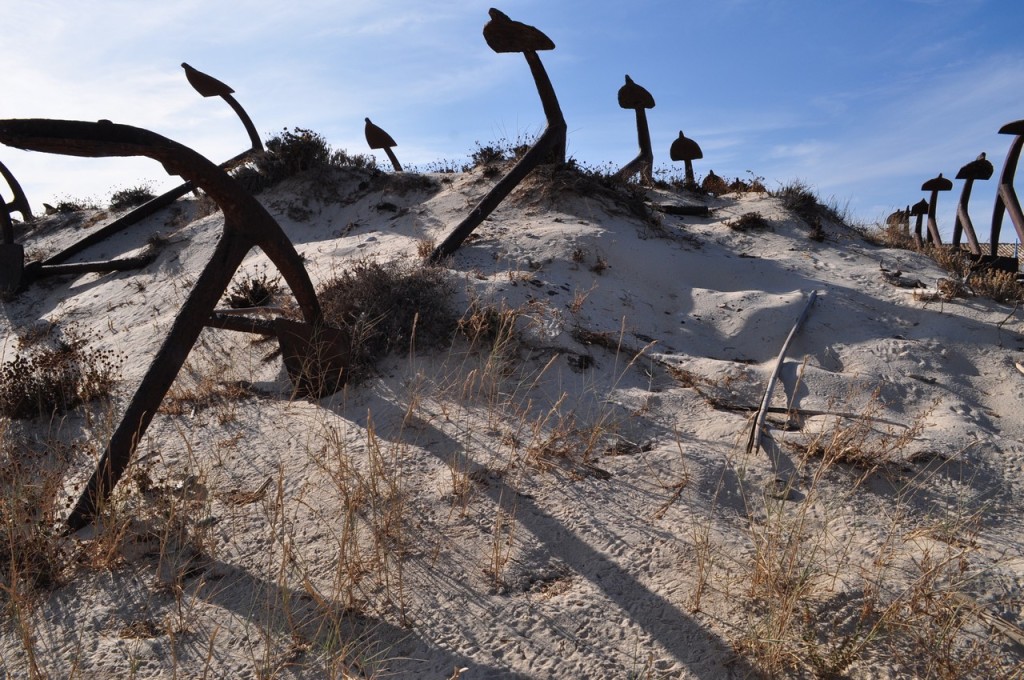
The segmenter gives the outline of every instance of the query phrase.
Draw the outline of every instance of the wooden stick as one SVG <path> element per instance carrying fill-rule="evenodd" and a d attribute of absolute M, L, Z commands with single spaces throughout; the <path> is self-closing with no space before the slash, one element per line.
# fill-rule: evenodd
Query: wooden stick
<path fill-rule="evenodd" d="M 746 453 L 756 452 L 760 450 L 761 435 L 771 398 L 772 392 L 787 351 L 800 326 L 806 317 L 817 295 L 817 291 L 811 290 L 805 307 L 794 324 L 781 349 L 775 365 L 769 378 L 768 383 L 747 442 Z"/>

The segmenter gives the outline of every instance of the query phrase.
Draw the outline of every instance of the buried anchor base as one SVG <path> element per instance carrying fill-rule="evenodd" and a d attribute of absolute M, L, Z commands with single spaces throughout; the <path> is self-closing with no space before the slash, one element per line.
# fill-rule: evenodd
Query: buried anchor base
<path fill-rule="evenodd" d="M 346 370 L 351 364 L 352 347 L 351 336 L 348 331 L 323 325 L 315 326 L 310 324 L 280 318 L 272 321 L 280 345 L 283 362 L 297 396 L 319 398 L 338 392 L 347 380 Z"/>

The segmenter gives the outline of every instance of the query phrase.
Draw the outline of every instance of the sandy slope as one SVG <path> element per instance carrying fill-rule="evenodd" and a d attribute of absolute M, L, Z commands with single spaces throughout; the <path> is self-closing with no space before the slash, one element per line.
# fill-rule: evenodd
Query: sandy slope
<path fill-rule="evenodd" d="M 654 203 L 708 202 L 711 218 L 662 216 L 654 226 L 595 195 L 548 196 L 532 183 L 514 193 L 447 265 L 458 282 L 458 307 L 476 302 L 515 311 L 516 342 L 507 351 L 461 340 L 448 349 L 389 357 L 370 382 L 318 402 L 291 400 L 289 383 L 271 345 L 228 331 L 206 330 L 171 396 L 197 383 L 245 381 L 247 392 L 209 405 L 184 401 L 153 421 L 106 527 L 79 535 L 67 552 L 80 556 L 59 588 L 39 594 L 30 615 L 6 614 L 0 638 L 0 663 L 12 678 L 27 675 L 31 658 L 49 677 L 361 677 L 517 677 L 745 677 L 773 664 L 824 668 L 847 645 L 857 650 L 846 671 L 869 677 L 934 674 L 911 631 L 942 628 L 950 591 L 965 594 L 985 610 L 1017 623 L 1024 584 L 1020 513 L 1024 472 L 1024 377 L 1012 365 L 1024 349 L 1024 314 L 980 298 L 927 303 L 881 279 L 880 264 L 933 284 L 943 273 L 922 255 L 872 246 L 844 226 L 827 224 L 824 243 L 807 239 L 807 226 L 766 195 L 699 197 L 667 190 L 650 192 Z M 88 253 L 89 258 L 132 252 L 156 230 L 170 239 L 153 264 L 137 273 L 44 281 L 2 306 L 3 352 L 12 355 L 14 335 L 45 319 L 92 329 L 126 357 L 119 403 L 128 399 L 220 233 L 220 213 L 199 217 L 196 200 L 185 201 Z M 318 284 L 360 257 L 415 260 L 419 241 L 441 238 L 490 185 L 478 172 L 439 178 L 434 188 L 394 180 L 360 188 L 358 175 L 338 180 L 338 201 L 309 200 L 302 182 L 289 183 L 260 197 L 292 238 Z M 745 456 L 742 446 L 776 354 L 811 289 L 819 296 L 790 352 L 772 403 L 819 412 L 871 415 L 870 421 L 807 414 L 791 432 L 774 427 L 762 453 Z M 50 439 L 77 440 L 66 488 L 87 474 L 117 409 L 20 427 Z M 1011 668 L 1021 652 L 975 616 L 963 615 L 949 636 L 952 658 L 979 645 Z M 875 451 L 880 468 L 823 463 L 800 447 L 838 429 L 852 434 L 846 448 Z M 773 229 L 740 234 L 725 224 L 750 211 L 768 218 Z M 887 610 L 904 628 L 867 642 L 865 633 Z M 29 249 L 56 249 L 69 232 L 39 230 Z M 927 587 L 935 609 L 897 611 Z M 242 271 L 260 272 L 266 260 L 256 251 Z M 99 558 L 93 545 L 114 546 Z"/>

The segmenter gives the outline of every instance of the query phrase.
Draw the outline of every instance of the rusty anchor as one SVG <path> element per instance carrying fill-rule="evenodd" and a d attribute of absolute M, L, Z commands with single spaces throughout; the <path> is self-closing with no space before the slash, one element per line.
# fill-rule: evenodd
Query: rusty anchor
<path fill-rule="evenodd" d="M 232 95 L 235 91 L 226 84 L 215 78 L 192 67 L 184 61 L 181 65 L 185 71 L 186 79 L 201 96 L 206 97 L 220 96 L 233 109 L 245 128 L 250 138 L 252 151 L 263 151 L 263 145 L 250 117 L 238 101 Z"/>
<path fill-rule="evenodd" d="M 642 182 L 648 185 L 652 184 L 653 153 L 649 129 L 646 116 L 646 109 L 654 108 L 655 102 L 649 91 L 634 82 L 629 75 L 625 75 L 625 83 L 618 91 L 618 103 L 621 108 L 635 110 L 639 145 L 640 149 L 638 156 L 621 168 L 616 176 L 622 179 L 628 179 L 639 173 Z"/>
<path fill-rule="evenodd" d="M 536 84 L 547 122 L 546 128 L 535 143 L 513 167 L 481 200 L 470 213 L 434 250 L 428 258 L 429 262 L 437 262 L 455 252 L 466 238 L 494 211 L 501 202 L 526 176 L 534 168 L 545 163 L 561 164 L 565 162 L 565 154 L 567 126 L 550 80 L 537 53 L 542 50 L 551 50 L 556 47 L 549 37 L 536 28 L 511 19 L 499 10 L 492 8 L 488 11 L 491 19 L 484 27 L 483 34 L 488 45 L 495 53 L 522 52 L 527 62 Z"/>
<path fill-rule="evenodd" d="M 938 195 L 939 191 L 948 191 L 952 189 L 952 182 L 940 173 L 938 176 L 923 183 L 921 189 L 930 192 L 930 198 L 928 202 L 927 220 L 928 232 L 928 242 L 937 245 L 941 245 L 942 243 L 936 219 L 936 214 Z"/>
<path fill-rule="evenodd" d="M 929 208 L 929 202 L 923 199 L 909 208 L 909 216 L 916 217 L 915 228 L 913 238 L 917 248 L 923 248 L 922 231 L 924 217 L 928 214 Z"/>
<path fill-rule="evenodd" d="M 886 227 L 894 229 L 901 229 L 905 234 L 909 234 L 909 218 L 911 213 L 909 204 L 905 209 L 899 209 L 888 215 L 885 219 L 885 223 Z"/>
<path fill-rule="evenodd" d="M 1004 212 L 1008 212 L 1016 230 L 1019 242 L 1024 243 L 1024 214 L 1013 186 L 1014 177 L 1021 152 L 1024 147 L 1024 119 L 1004 125 L 999 131 L 1000 134 L 1016 135 L 1008 152 L 1000 178 L 993 214 L 990 242 L 990 255 L 995 257 L 998 253 L 999 236 Z"/>
<path fill-rule="evenodd" d="M 967 209 L 973 186 L 974 180 L 988 180 L 994 172 L 993 164 L 986 159 L 986 155 L 983 151 L 976 159 L 965 165 L 957 172 L 956 179 L 965 180 L 958 203 L 952 239 L 952 246 L 959 250 L 962 234 L 966 235 L 971 253 L 976 256 L 982 256 L 980 245 Z"/>
<path fill-rule="evenodd" d="M 670 148 L 670 158 L 674 161 L 683 161 L 685 169 L 684 183 L 687 188 L 695 188 L 696 184 L 694 174 L 692 161 L 703 158 L 702 150 L 696 141 L 686 137 L 681 130 L 679 136 L 672 144 Z"/>
<path fill-rule="evenodd" d="M 127 271 L 145 266 L 153 256 L 148 253 L 139 256 L 109 260 L 66 263 L 68 259 L 137 223 L 169 205 L 195 188 L 192 183 L 186 182 L 148 201 L 44 260 L 31 262 L 24 265 L 13 288 L 16 289 L 30 283 L 37 278 L 48 276 L 97 272 Z M 250 138 L 251 148 L 221 164 L 221 168 L 230 169 L 250 158 L 253 154 L 263 152 L 263 145 L 249 116 L 231 94 L 233 90 L 222 82 L 183 63 L 188 82 L 204 97 L 221 96 L 238 115 Z"/>
<path fill-rule="evenodd" d="M 367 142 L 371 150 L 382 149 L 388 157 L 393 167 L 396 172 L 402 172 L 403 169 L 392 148 L 398 145 L 388 133 L 378 126 L 372 123 L 370 119 L 366 116 L 364 132 Z"/>
<path fill-rule="evenodd" d="M 286 367 L 298 393 L 321 396 L 337 389 L 342 383 L 347 343 L 342 331 L 326 327 L 313 285 L 295 248 L 268 211 L 222 169 L 188 147 L 144 129 L 112 123 L 38 119 L 0 120 L 0 143 L 27 150 L 88 157 L 123 156 L 146 156 L 160 162 L 168 173 L 182 176 L 216 201 L 224 213 L 224 231 L 211 258 L 200 275 L 126 409 L 97 466 L 65 523 L 70 532 L 89 524 L 126 469 L 138 443 L 205 325 L 278 335 Z M 258 246 L 276 266 L 295 297 L 302 314 L 303 323 L 278 319 L 273 322 L 232 318 L 227 321 L 214 315 L 215 307 L 247 253 Z"/>

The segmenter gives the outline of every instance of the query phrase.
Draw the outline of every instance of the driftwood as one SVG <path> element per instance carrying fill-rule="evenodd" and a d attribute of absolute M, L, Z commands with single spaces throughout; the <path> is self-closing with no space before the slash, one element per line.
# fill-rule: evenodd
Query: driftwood
<path fill-rule="evenodd" d="M 907 429 L 908 425 L 879 417 L 848 412 L 801 408 L 797 407 L 768 407 L 765 413 L 782 414 L 790 414 L 800 416 L 830 416 L 852 420 L 863 420 L 891 425 Z M 715 408 L 727 411 L 746 412 L 760 411 L 760 405 L 738 404 L 732 404 L 720 401 L 710 404 Z"/>
<path fill-rule="evenodd" d="M 806 304 L 783 344 L 769 379 L 749 436 L 746 448 L 747 453 L 760 451 L 760 441 L 765 419 L 768 412 L 772 391 L 789 347 L 799 328 L 808 314 L 810 309 L 816 298 L 817 291 L 812 290 L 809 295 Z"/>

